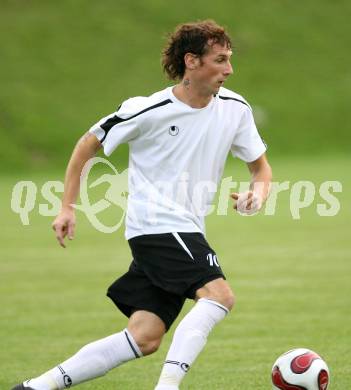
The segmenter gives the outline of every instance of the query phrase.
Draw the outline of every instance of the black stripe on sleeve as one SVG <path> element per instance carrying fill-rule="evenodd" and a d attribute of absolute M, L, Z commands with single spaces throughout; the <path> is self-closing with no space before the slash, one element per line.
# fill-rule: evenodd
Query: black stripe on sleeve
<path fill-rule="evenodd" d="M 109 118 L 101 125 L 100 126 L 104 131 L 105 129 L 106 134 L 112 127 L 119 123 L 124 121 L 125 120 L 121 118 L 116 115 L 113 115 L 115 116 Z"/>
<path fill-rule="evenodd" d="M 104 137 L 100 140 L 101 144 L 105 139 L 108 133 L 111 129 L 113 127 L 119 123 L 127 121 L 136 117 L 146 112 L 159 107 L 166 105 L 170 103 L 174 103 L 169 99 L 163 101 L 152 106 L 148 107 L 141 111 L 127 118 L 120 118 L 119 116 L 115 115 L 114 116 L 109 118 L 102 124 L 100 126 L 105 132 L 105 133 Z M 119 108 L 121 107 L 120 105 Z"/>
<path fill-rule="evenodd" d="M 140 357 L 133 345 L 128 336 L 127 332 L 124 332 L 128 342 L 131 348 L 134 353 L 136 358 L 140 358 Z"/>
<path fill-rule="evenodd" d="M 219 98 L 223 100 L 233 100 L 241 103 L 245 105 L 250 108 L 250 107 L 247 103 L 242 100 L 236 98 L 230 97 L 229 97 L 218 95 Z"/>

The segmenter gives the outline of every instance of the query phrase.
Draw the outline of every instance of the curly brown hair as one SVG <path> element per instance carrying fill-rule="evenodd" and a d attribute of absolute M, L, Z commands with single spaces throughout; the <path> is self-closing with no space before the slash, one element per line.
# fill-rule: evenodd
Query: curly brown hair
<path fill-rule="evenodd" d="M 182 79 L 185 72 L 185 66 L 184 57 L 186 53 L 191 53 L 200 57 L 207 53 L 210 47 L 215 44 L 219 44 L 223 46 L 232 47 L 232 43 L 230 38 L 223 27 L 219 26 L 215 21 L 211 20 L 198 21 L 200 22 L 187 23 L 178 25 L 173 33 L 169 35 L 168 42 L 162 53 L 162 64 L 164 72 L 168 75 L 169 79 L 173 80 Z"/>

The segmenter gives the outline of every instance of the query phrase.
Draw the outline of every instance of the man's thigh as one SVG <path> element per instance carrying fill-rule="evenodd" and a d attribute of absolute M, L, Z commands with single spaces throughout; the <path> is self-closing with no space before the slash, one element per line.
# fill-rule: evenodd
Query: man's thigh
<path fill-rule="evenodd" d="M 129 271 L 115 281 L 108 289 L 107 294 L 121 311 L 129 318 L 133 317 L 133 324 L 139 317 L 141 312 L 148 312 L 163 320 L 166 330 L 168 330 L 180 312 L 183 306 L 185 298 L 181 296 L 166 291 L 153 284 L 152 280 L 150 280 L 143 270 L 138 267 L 134 261 L 130 265 Z"/>

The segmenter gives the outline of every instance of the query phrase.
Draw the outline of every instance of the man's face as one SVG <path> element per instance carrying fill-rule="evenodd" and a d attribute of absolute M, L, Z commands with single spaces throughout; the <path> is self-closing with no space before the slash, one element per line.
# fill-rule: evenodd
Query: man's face
<path fill-rule="evenodd" d="M 190 73 L 191 81 L 203 94 L 216 94 L 225 81 L 233 72 L 230 60 L 232 52 L 228 47 L 217 44 L 209 45 L 209 51 L 200 58 L 197 58 L 197 63 L 194 70 Z"/>

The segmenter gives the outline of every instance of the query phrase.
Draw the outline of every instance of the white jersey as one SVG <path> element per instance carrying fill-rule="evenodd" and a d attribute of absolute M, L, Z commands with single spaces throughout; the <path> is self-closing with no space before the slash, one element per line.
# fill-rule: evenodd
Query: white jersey
<path fill-rule="evenodd" d="M 129 191 L 126 221 L 126 238 L 129 239 L 138 235 L 177 232 L 205 232 L 204 217 L 211 204 L 223 172 L 225 162 L 229 152 L 246 162 L 253 162 L 265 152 L 266 147 L 256 128 L 250 106 L 241 96 L 222 87 L 205 108 L 193 108 L 177 99 L 172 92 L 172 86 L 147 97 L 134 97 L 123 102 L 116 112 L 102 119 L 89 130 L 101 141 L 105 153 L 108 157 L 121 143 L 129 143 L 129 164 L 128 179 Z"/>

